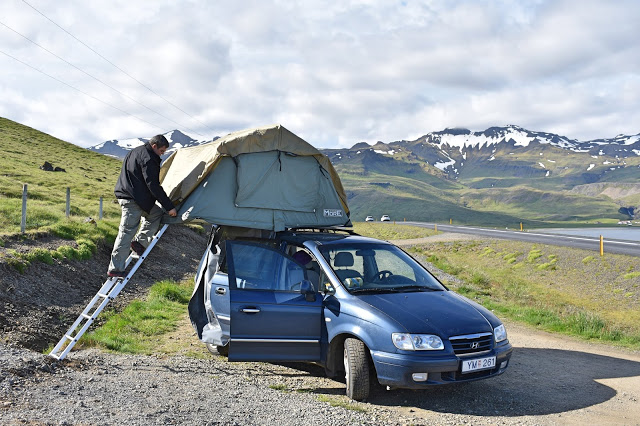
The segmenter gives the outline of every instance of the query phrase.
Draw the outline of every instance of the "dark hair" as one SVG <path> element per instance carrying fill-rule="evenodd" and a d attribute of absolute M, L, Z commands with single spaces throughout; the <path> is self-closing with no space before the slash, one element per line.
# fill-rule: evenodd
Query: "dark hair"
<path fill-rule="evenodd" d="M 297 262 L 303 266 L 310 262 L 312 259 L 310 255 L 306 252 L 302 250 L 299 250 L 292 256 Z"/>
<path fill-rule="evenodd" d="M 168 147 L 169 147 L 169 143 L 166 138 L 162 135 L 156 135 L 149 140 L 149 145 L 151 145 L 156 144 L 157 148 Z"/>

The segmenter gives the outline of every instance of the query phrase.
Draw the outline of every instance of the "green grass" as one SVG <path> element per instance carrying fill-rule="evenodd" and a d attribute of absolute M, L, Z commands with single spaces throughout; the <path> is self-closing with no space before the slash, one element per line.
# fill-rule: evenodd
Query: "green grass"
<path fill-rule="evenodd" d="M 11 266 L 22 273 L 35 262 L 39 262 L 47 264 L 53 264 L 53 259 L 63 259 L 86 260 L 91 258 L 97 252 L 97 244 L 102 241 L 114 242 L 117 231 L 117 224 L 101 221 L 95 224 L 90 224 L 71 219 L 59 224 L 54 225 L 50 232 L 64 239 L 75 240 L 75 248 L 71 245 L 63 245 L 54 250 L 50 250 L 42 248 L 36 248 L 27 252 L 23 252 L 19 253 L 14 250 L 9 250 L 3 259 Z"/>
<path fill-rule="evenodd" d="M 327 395 L 318 395 L 317 398 L 319 402 L 325 402 L 334 407 L 340 407 L 348 410 L 362 412 L 367 412 L 367 409 L 349 400 L 344 399 L 347 397 L 339 397 Z"/>
<path fill-rule="evenodd" d="M 80 341 L 85 345 L 102 347 L 113 351 L 137 354 L 152 354 L 156 349 L 163 335 L 176 329 L 180 320 L 184 317 L 191 294 L 193 284 L 189 281 L 178 283 L 171 281 L 162 281 L 152 286 L 148 295 L 145 300 L 135 300 L 119 313 L 109 312 L 105 314 L 106 320 L 102 326 L 84 336 Z"/>
<path fill-rule="evenodd" d="M 286 385 L 284 384 L 277 384 L 275 385 L 269 385 L 270 390 L 271 389 L 283 391 L 288 391 L 288 389 Z"/>
<path fill-rule="evenodd" d="M 386 222 L 382 223 L 378 222 L 353 222 L 353 228 L 356 233 L 363 235 L 368 235 L 375 234 L 379 239 L 388 240 L 395 240 L 421 238 L 432 236 L 438 234 L 438 233 L 431 229 L 420 227 L 403 225 L 401 226 L 391 222 Z"/>
<path fill-rule="evenodd" d="M 20 233 L 23 185 L 27 184 L 27 206 L 26 229 L 27 233 L 48 231 L 61 232 L 60 226 L 68 221 L 65 215 L 66 205 L 66 187 L 70 188 L 70 217 L 83 219 L 90 217 L 98 220 L 99 208 L 99 198 L 103 196 L 103 221 L 119 222 L 120 208 L 114 201 L 113 189 L 121 166 L 121 161 L 82 148 L 6 119 L 0 117 L 0 171 L 0 235 L 10 235 Z M 54 167 L 62 167 L 66 172 L 47 172 L 38 168 L 46 161 L 52 163 Z"/>
<path fill-rule="evenodd" d="M 121 161 L 82 148 L 6 119 L 0 117 L 0 171 L 0 236 L 2 240 L 20 235 L 21 227 L 23 185 L 27 185 L 27 208 L 25 238 L 36 238 L 44 233 L 70 240 L 70 244 L 55 251 L 45 251 L 38 249 L 31 252 L 8 255 L 6 262 L 21 272 L 35 262 L 52 263 L 53 259 L 69 258 L 76 259 L 87 259 L 95 253 L 97 244 L 102 241 L 112 243 L 116 238 L 120 216 L 120 209 L 113 194 L 113 189 L 121 167 Z M 39 168 L 46 160 L 54 166 L 64 168 L 65 172 L 46 172 Z M 70 217 L 66 217 L 66 188 L 70 188 Z M 103 219 L 99 220 L 99 198 L 103 197 Z M 90 216 L 97 224 L 84 223 Z"/>

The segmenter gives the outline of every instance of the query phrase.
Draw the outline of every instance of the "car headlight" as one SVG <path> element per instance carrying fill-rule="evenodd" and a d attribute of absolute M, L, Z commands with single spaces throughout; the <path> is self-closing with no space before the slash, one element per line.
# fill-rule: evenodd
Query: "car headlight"
<path fill-rule="evenodd" d="M 440 337 L 435 335 L 400 333 L 392 333 L 392 339 L 393 343 L 398 349 L 407 350 L 444 350 L 444 345 Z"/>
<path fill-rule="evenodd" d="M 495 328 L 494 329 L 494 334 L 495 342 L 498 343 L 507 339 L 507 335 L 506 328 L 501 323 L 501 325 Z"/>

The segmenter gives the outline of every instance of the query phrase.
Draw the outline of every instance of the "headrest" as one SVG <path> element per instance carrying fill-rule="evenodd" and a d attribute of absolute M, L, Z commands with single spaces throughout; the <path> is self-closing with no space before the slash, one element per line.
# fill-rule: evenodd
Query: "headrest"
<path fill-rule="evenodd" d="M 304 266 L 312 260 L 311 256 L 306 252 L 302 250 L 298 251 L 292 256 L 295 261 Z"/>
<path fill-rule="evenodd" d="M 339 267 L 349 267 L 354 265 L 354 259 L 352 254 L 348 252 L 340 252 L 336 254 L 334 261 L 334 266 Z"/>

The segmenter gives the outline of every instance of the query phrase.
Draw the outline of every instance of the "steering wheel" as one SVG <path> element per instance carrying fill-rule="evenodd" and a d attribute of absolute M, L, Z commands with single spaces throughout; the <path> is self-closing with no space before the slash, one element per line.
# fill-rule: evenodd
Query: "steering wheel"
<path fill-rule="evenodd" d="M 377 273 L 374 278 L 375 281 L 381 282 L 387 279 L 394 274 L 391 271 L 387 270 L 382 270 Z"/>

